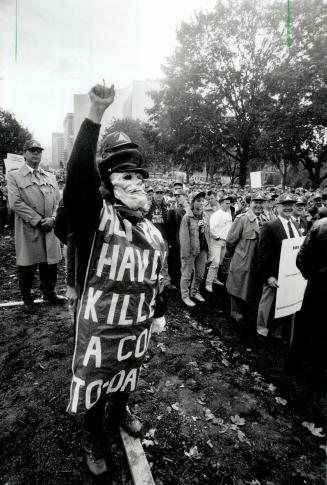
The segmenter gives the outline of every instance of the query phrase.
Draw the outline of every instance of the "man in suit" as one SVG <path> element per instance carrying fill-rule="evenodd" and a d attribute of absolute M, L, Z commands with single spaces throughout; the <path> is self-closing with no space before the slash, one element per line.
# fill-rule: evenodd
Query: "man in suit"
<path fill-rule="evenodd" d="M 269 332 L 271 337 L 278 338 L 282 338 L 285 331 L 285 319 L 274 319 L 273 316 L 274 305 L 278 286 L 278 278 L 280 255 L 283 240 L 287 238 L 299 237 L 301 235 L 291 218 L 293 212 L 294 200 L 290 194 L 282 194 L 277 201 L 277 207 L 278 215 L 276 220 L 265 223 L 261 230 L 258 246 L 258 267 L 262 278 L 263 288 L 258 310 L 257 323 L 257 333 L 263 337 L 267 337 Z"/>
<path fill-rule="evenodd" d="M 8 188 L 8 198 L 10 207 L 15 214 L 15 236 L 16 258 L 19 271 L 19 283 L 25 310 L 30 313 L 34 311 L 33 300 L 31 293 L 35 273 L 38 265 L 40 274 L 41 288 L 45 301 L 53 303 L 63 303 L 67 298 L 58 296 L 55 292 L 57 277 L 57 264 L 61 258 L 60 244 L 54 233 L 53 228 L 57 209 L 60 198 L 59 188 L 54 175 L 44 170 L 40 166 L 43 148 L 37 140 L 28 140 L 25 144 L 23 149 L 25 164 L 17 170 L 10 171 L 7 176 Z"/>
<path fill-rule="evenodd" d="M 292 221 L 294 222 L 298 229 L 301 236 L 305 236 L 307 234 L 308 230 L 308 223 L 305 217 L 306 201 L 303 197 L 298 197 L 293 207 Z"/>

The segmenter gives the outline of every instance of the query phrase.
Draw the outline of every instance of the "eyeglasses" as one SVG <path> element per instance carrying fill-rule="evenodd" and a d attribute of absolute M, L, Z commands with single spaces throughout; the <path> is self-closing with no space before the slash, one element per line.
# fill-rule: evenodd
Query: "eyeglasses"
<path fill-rule="evenodd" d="M 163 192 L 161 191 L 157 191 L 154 193 L 159 194 L 163 194 Z"/>
<path fill-rule="evenodd" d="M 34 153 L 41 153 L 42 151 L 41 149 L 37 148 L 29 148 L 31 149 L 26 150 L 31 152 Z"/>

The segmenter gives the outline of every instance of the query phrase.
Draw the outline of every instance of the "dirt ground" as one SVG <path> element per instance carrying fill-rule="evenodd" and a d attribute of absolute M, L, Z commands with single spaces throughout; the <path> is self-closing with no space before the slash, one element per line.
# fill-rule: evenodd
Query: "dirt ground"
<path fill-rule="evenodd" d="M 226 295 L 220 290 L 207 297 L 207 302 L 190 311 L 184 307 L 177 292 L 169 294 L 167 314 L 167 331 L 153 338 L 137 389 L 132 398 L 132 408 L 143 417 L 145 424 L 143 445 L 157 485 L 264 485 L 279 485 L 324 484 L 326 476 L 326 419 L 327 404 L 325 392 L 317 387 L 306 371 L 296 378 L 288 375 L 286 369 L 287 347 L 259 341 L 229 320 Z M 80 445 L 81 423 L 64 412 L 68 403 L 73 345 L 73 327 L 66 308 L 39 304 L 35 315 L 27 316 L 20 307 L 0 308 L 1 377 L 0 382 L 0 484 L 12 485 L 132 484 L 118 434 L 114 431 L 106 433 L 103 445 L 107 452 L 109 474 L 97 480 L 91 478 L 85 466 Z M 7 228 L 0 238 L 0 302 L 20 300 L 12 233 Z M 58 292 L 64 295 L 64 268 L 60 265 Z"/>

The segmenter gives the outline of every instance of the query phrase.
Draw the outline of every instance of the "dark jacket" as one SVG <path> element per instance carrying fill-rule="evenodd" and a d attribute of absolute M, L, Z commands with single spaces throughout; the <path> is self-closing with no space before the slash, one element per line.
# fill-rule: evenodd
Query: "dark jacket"
<path fill-rule="evenodd" d="M 146 216 L 148 220 L 150 220 L 154 225 L 161 233 L 164 239 L 167 240 L 168 238 L 168 223 L 167 219 L 168 213 L 168 209 L 167 205 L 164 200 L 158 206 L 153 199 L 150 208 Z"/>
<path fill-rule="evenodd" d="M 279 263 L 282 243 L 283 239 L 288 238 L 281 221 L 277 218 L 276 220 L 265 223 L 262 228 L 259 236 L 258 249 L 258 268 L 263 282 L 267 282 L 268 278 L 273 276 L 278 279 Z"/>
<path fill-rule="evenodd" d="M 323 218 L 322 220 L 316 221 L 307 235 L 302 246 L 301 247 L 297 257 L 296 263 L 302 274 L 305 279 L 319 281 L 327 286 L 327 218 Z"/>

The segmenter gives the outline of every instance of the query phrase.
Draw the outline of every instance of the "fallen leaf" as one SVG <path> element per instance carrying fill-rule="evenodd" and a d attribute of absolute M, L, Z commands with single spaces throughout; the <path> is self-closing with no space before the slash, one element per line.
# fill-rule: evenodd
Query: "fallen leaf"
<path fill-rule="evenodd" d="M 176 411 L 179 411 L 177 412 L 181 411 L 181 409 L 179 403 L 175 402 L 177 403 L 172 404 L 171 407 L 173 409 Z"/>
<path fill-rule="evenodd" d="M 282 405 L 285 406 L 287 404 L 287 400 L 277 396 L 276 395 L 275 399 L 277 403 Z"/>
<path fill-rule="evenodd" d="M 203 406 L 206 404 L 204 400 L 200 398 L 199 399 L 198 397 L 197 402 Z"/>
<path fill-rule="evenodd" d="M 237 431 L 237 436 L 240 441 L 243 441 L 245 437 L 245 434 L 240 430 Z"/>
<path fill-rule="evenodd" d="M 191 419 L 192 417 L 193 421 L 196 421 L 200 419 L 200 418 L 195 416 L 191 416 Z"/>
<path fill-rule="evenodd" d="M 156 428 L 151 428 L 145 435 L 146 438 L 154 438 L 154 433 L 155 435 Z"/>
<path fill-rule="evenodd" d="M 212 440 L 209 440 L 206 442 L 209 447 L 212 448 L 214 447 L 211 441 Z"/>
<path fill-rule="evenodd" d="M 162 415 L 158 415 L 157 418 L 157 420 L 161 421 L 159 420 L 161 420 L 163 416 Z"/>
<path fill-rule="evenodd" d="M 222 423 L 221 428 L 218 432 L 220 434 L 222 434 L 226 432 L 229 428 L 229 426 L 225 424 L 223 424 Z"/>
<path fill-rule="evenodd" d="M 201 459 L 202 455 L 201 452 L 200 454 L 196 445 L 189 450 L 189 452 L 184 451 L 184 453 L 187 457 L 197 459 Z"/>
<path fill-rule="evenodd" d="M 154 444 L 154 442 L 152 440 L 144 439 L 143 438 L 142 443 L 145 447 L 153 446 Z"/>
<path fill-rule="evenodd" d="M 226 359 L 222 359 L 222 364 L 227 367 L 229 367 L 230 364 L 228 360 Z"/>
<path fill-rule="evenodd" d="M 313 435 L 317 437 L 325 437 L 325 434 L 321 432 L 323 431 L 322 427 L 318 427 L 316 428 L 314 423 L 309 423 L 304 421 L 303 423 L 302 421 L 302 425 L 308 429 L 311 433 Z"/>
<path fill-rule="evenodd" d="M 245 419 L 240 417 L 239 415 L 234 415 L 236 416 L 231 416 L 230 418 L 232 422 L 238 426 L 243 426 L 245 423 Z"/>
<path fill-rule="evenodd" d="M 274 393 L 276 390 L 276 386 L 272 385 L 274 384 L 269 384 L 268 389 L 270 392 Z"/>
<path fill-rule="evenodd" d="M 215 417 L 213 413 L 212 413 L 210 409 L 206 408 L 204 410 L 205 419 L 208 421 L 210 421 L 214 419 Z"/>
<path fill-rule="evenodd" d="M 240 369 L 241 373 L 244 374 L 247 372 L 249 372 L 250 369 L 248 365 L 242 364 L 244 365 L 241 365 L 239 369 Z"/>
<path fill-rule="evenodd" d="M 327 455 L 327 445 L 320 445 L 319 448 L 323 449 Z"/>
<path fill-rule="evenodd" d="M 166 348 L 165 344 L 161 343 L 159 343 L 158 342 L 157 347 L 161 349 L 160 350 L 164 353 L 166 352 Z"/>

